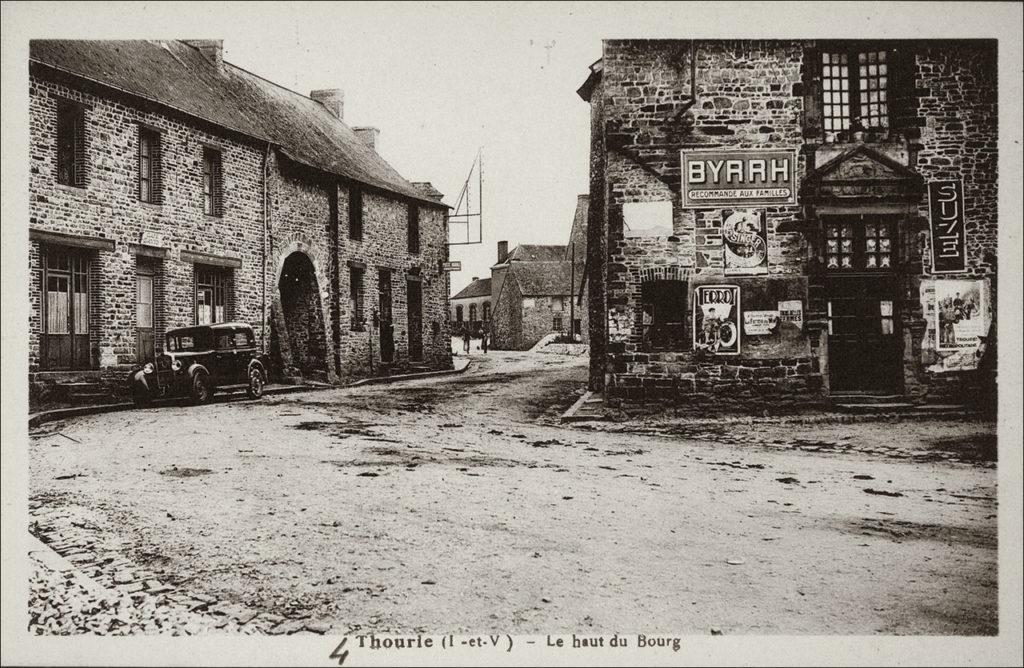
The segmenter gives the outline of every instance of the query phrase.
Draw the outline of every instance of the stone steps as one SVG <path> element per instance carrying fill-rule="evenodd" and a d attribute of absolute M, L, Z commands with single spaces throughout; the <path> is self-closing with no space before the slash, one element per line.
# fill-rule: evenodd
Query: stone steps
<path fill-rule="evenodd" d="M 78 382 L 57 383 L 58 392 L 69 402 L 76 405 L 108 403 L 116 398 L 108 386 L 99 382 L 78 381 Z"/>
<path fill-rule="evenodd" d="M 899 403 L 903 402 L 906 398 L 902 395 L 896 394 L 884 394 L 844 392 L 835 392 L 830 395 L 831 401 L 836 404 L 868 404 Z"/>
<path fill-rule="evenodd" d="M 890 402 L 872 401 L 863 403 L 834 403 L 833 406 L 837 411 L 845 413 L 863 414 L 872 413 L 896 413 L 913 411 L 919 408 L 917 405 L 906 402 Z"/>

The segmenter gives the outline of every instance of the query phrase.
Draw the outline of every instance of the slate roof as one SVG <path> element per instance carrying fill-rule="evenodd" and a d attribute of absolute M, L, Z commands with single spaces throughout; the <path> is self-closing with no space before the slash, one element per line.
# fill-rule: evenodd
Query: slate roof
<path fill-rule="evenodd" d="M 540 296 L 569 295 L 572 276 L 572 262 L 558 261 L 545 261 L 513 263 L 510 269 L 511 278 L 516 281 L 523 296 Z"/>
<path fill-rule="evenodd" d="M 508 255 L 507 261 L 561 261 L 565 255 L 566 245 L 552 245 L 524 244 L 515 247 Z"/>
<path fill-rule="evenodd" d="M 477 298 L 475 297 L 489 296 L 491 293 L 491 278 L 483 278 L 472 282 L 462 290 L 450 299 Z"/>
<path fill-rule="evenodd" d="M 30 60 L 164 105 L 231 130 L 274 144 L 292 160 L 355 181 L 436 206 L 445 206 L 431 199 L 405 179 L 372 149 L 365 145 L 345 123 L 334 116 L 320 103 L 226 62 L 219 69 L 195 48 L 181 41 L 31 40 Z"/>

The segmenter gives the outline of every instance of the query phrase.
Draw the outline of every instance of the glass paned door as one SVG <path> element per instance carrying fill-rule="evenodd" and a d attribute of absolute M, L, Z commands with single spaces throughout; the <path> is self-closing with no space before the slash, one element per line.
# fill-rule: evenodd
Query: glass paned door
<path fill-rule="evenodd" d="M 89 259 L 69 250 L 53 248 L 44 253 L 42 283 L 44 287 L 43 316 L 43 329 L 41 333 L 41 353 L 43 367 L 50 370 L 85 369 L 90 367 L 89 340 Z"/>
<path fill-rule="evenodd" d="M 154 343 L 154 277 L 152 269 L 144 265 L 140 265 L 137 272 L 136 312 L 137 338 L 137 360 L 141 362 L 155 358 Z"/>

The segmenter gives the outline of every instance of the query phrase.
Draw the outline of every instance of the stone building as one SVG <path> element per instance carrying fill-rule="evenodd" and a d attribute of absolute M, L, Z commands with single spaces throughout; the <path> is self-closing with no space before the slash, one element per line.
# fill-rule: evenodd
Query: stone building
<path fill-rule="evenodd" d="M 777 410 L 867 394 L 911 401 L 962 399 L 975 390 L 996 302 L 997 176 L 996 44 L 994 40 L 851 41 L 843 40 L 607 40 L 579 94 L 591 107 L 591 187 L 587 267 L 591 325 L 591 386 L 613 400 L 664 399 L 699 407 Z"/>
<path fill-rule="evenodd" d="M 492 268 L 491 290 L 494 306 L 492 329 L 493 346 L 497 349 L 521 350 L 530 348 L 548 334 L 559 333 L 586 342 L 589 337 L 586 328 L 589 321 L 586 311 L 586 251 L 588 195 L 579 195 L 568 243 L 564 245 L 519 245 L 509 252 L 507 242 L 499 242 L 496 264 Z"/>
<path fill-rule="evenodd" d="M 491 278 L 483 278 L 473 277 L 469 285 L 464 288 L 450 299 L 449 314 L 452 324 L 453 332 L 457 335 L 468 327 L 474 336 L 479 336 L 484 328 L 489 326 L 491 319 Z"/>
<path fill-rule="evenodd" d="M 34 391 L 70 380 L 120 379 L 126 369 L 160 351 L 165 329 L 201 323 L 234 320 L 251 323 L 277 374 L 332 381 L 414 367 L 447 368 L 451 366 L 447 317 L 448 278 L 440 266 L 447 259 L 446 207 L 430 184 L 407 182 L 376 153 L 378 130 L 345 125 L 341 90 L 323 90 L 301 95 L 224 61 L 221 41 L 53 41 L 33 41 L 30 47 L 30 366 Z"/>

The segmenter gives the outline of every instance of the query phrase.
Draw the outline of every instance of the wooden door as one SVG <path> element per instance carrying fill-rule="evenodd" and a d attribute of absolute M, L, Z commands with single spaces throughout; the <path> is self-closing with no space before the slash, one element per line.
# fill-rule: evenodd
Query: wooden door
<path fill-rule="evenodd" d="M 422 361 L 423 357 L 422 307 L 422 282 L 410 280 L 407 283 L 407 319 L 409 343 L 409 356 L 411 361 Z"/>
<path fill-rule="evenodd" d="M 140 263 L 137 270 L 136 313 L 137 339 L 137 361 L 143 362 L 155 359 L 154 336 L 154 273 L 153 268 Z"/>
<path fill-rule="evenodd" d="M 379 308 L 379 331 L 381 362 L 390 363 L 394 361 L 394 338 L 393 325 L 391 271 L 387 269 L 380 269 L 378 282 L 379 296 L 378 304 Z"/>
<path fill-rule="evenodd" d="M 902 367 L 902 353 L 899 326 L 897 294 L 893 277 L 858 276 L 830 277 L 828 286 L 829 294 L 828 309 L 830 385 L 833 392 L 896 393 L 900 391 Z"/>
<path fill-rule="evenodd" d="M 44 256 L 42 277 L 43 299 L 43 317 L 41 337 L 42 365 L 49 370 L 86 369 L 90 367 L 89 337 L 89 260 L 82 255 L 66 249 L 48 249 Z"/>
<path fill-rule="evenodd" d="M 824 217 L 828 307 L 830 388 L 835 392 L 899 393 L 902 387 L 902 347 L 900 331 L 898 277 L 894 260 L 897 256 L 896 219 L 891 216 L 868 214 Z"/>

